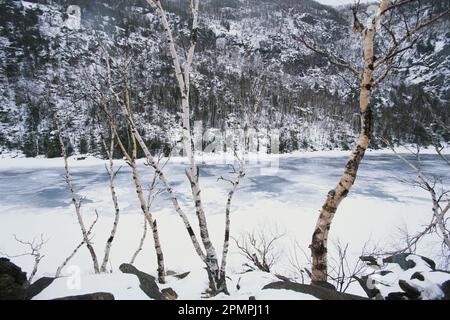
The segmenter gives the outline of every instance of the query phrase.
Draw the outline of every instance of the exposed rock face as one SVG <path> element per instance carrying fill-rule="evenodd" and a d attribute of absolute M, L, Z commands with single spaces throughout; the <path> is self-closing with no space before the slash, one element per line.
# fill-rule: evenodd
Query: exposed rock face
<path fill-rule="evenodd" d="M 140 287 L 145 294 L 149 297 L 156 300 L 166 300 L 166 297 L 161 293 L 154 277 L 139 270 L 135 267 L 133 265 L 124 263 L 125 264 L 120 265 L 119 269 L 124 273 L 133 274 L 137 276 L 140 282 Z"/>
<path fill-rule="evenodd" d="M 21 300 L 25 299 L 26 292 L 27 280 L 26 273 L 21 270 L 21 268 L 12 263 L 9 259 L 5 258 L 0 258 L 0 300 Z"/>

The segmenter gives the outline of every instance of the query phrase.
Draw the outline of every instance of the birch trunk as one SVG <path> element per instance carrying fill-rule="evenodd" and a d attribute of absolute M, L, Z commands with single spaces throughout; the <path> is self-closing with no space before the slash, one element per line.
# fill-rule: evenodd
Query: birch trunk
<path fill-rule="evenodd" d="M 117 195 L 115 189 L 114 180 L 117 173 L 118 172 L 114 172 L 114 163 L 113 159 L 114 149 L 114 144 L 115 140 L 113 135 L 111 135 L 111 140 L 109 152 L 105 142 L 102 136 L 102 139 L 105 149 L 108 155 L 109 161 L 109 169 L 105 166 L 109 176 L 109 182 L 111 197 L 113 202 L 115 215 L 113 226 L 111 230 L 110 235 L 106 243 L 104 252 L 104 256 L 103 261 L 101 265 L 100 272 L 106 272 L 106 267 L 109 260 L 110 253 L 111 247 L 117 230 L 118 222 L 119 224 L 120 209 L 118 203 Z"/>
<path fill-rule="evenodd" d="M 62 134 L 59 123 L 59 117 L 56 113 L 55 120 L 57 128 L 59 141 L 61 148 L 62 156 L 64 160 L 65 179 L 68 189 L 71 194 L 71 198 L 73 206 L 74 206 L 77 218 L 82 234 L 83 240 L 91 256 L 93 263 L 95 273 L 99 273 L 100 270 L 96 254 L 94 249 L 89 238 L 89 234 L 86 229 L 83 218 L 81 214 L 81 204 L 80 200 L 78 200 L 75 192 L 73 186 L 68 163 L 68 157 L 63 139 Z"/>
<path fill-rule="evenodd" d="M 369 145 L 371 139 L 372 125 L 372 113 L 369 106 L 373 84 L 374 58 L 374 41 L 377 28 L 382 14 L 387 6 L 388 1 L 384 0 L 380 5 L 378 12 L 371 20 L 367 27 L 362 31 L 364 55 L 364 67 L 363 76 L 360 85 L 359 107 L 360 109 L 360 123 L 361 127 L 358 141 L 345 165 L 344 172 L 337 186 L 329 192 L 325 202 L 321 209 L 319 217 L 317 221 L 310 246 L 312 261 L 312 272 L 311 279 L 313 283 L 327 282 L 327 266 L 328 236 L 331 224 L 337 209 L 342 200 L 347 196 L 356 179 L 359 166 Z"/>
<path fill-rule="evenodd" d="M 207 223 L 203 207 L 201 195 L 201 190 L 199 182 L 199 171 L 195 161 L 192 145 L 192 140 L 190 126 L 190 107 L 189 103 L 190 81 L 190 72 L 198 36 L 198 18 L 199 0 L 189 0 L 193 20 L 192 23 L 190 45 L 184 65 L 182 70 L 181 64 L 175 46 L 172 33 L 164 10 L 159 0 L 147 0 L 147 2 L 157 10 L 160 19 L 163 26 L 164 32 L 171 57 L 177 81 L 181 96 L 181 103 L 183 126 L 183 149 L 189 163 L 186 173 L 191 185 L 191 191 L 195 205 L 200 232 L 200 236 L 206 255 L 198 251 L 202 249 L 196 247 L 197 252 L 200 256 L 206 265 L 210 284 L 210 288 L 213 293 L 217 293 L 219 288 L 218 282 L 220 282 L 220 270 L 216 251 L 210 239 Z"/>
<path fill-rule="evenodd" d="M 239 171 L 234 182 L 232 182 L 232 187 L 228 194 L 226 206 L 225 223 L 225 229 L 222 256 L 218 285 L 222 292 L 228 294 L 226 283 L 226 273 L 227 257 L 229 249 L 230 229 L 231 220 L 230 217 L 231 209 L 231 205 L 232 199 L 236 191 L 241 179 L 245 176 L 244 167 L 244 159 L 238 159 L 239 163 Z"/>
<path fill-rule="evenodd" d="M 158 281 L 161 283 L 165 283 L 165 274 L 164 257 L 160 242 L 159 235 L 156 222 L 153 218 L 146 200 L 142 189 L 142 185 L 139 172 L 136 164 L 137 148 L 136 140 L 134 131 L 132 127 L 130 127 L 131 136 L 130 134 L 132 149 L 132 153 L 130 156 L 119 137 L 118 139 L 118 143 L 121 150 L 123 154 L 127 159 L 130 166 L 137 196 L 143 213 L 151 228 L 154 242 L 154 246 L 156 254 L 158 269 L 157 267 L 158 277 Z M 127 108 L 126 107 L 128 115 L 131 109 Z"/>

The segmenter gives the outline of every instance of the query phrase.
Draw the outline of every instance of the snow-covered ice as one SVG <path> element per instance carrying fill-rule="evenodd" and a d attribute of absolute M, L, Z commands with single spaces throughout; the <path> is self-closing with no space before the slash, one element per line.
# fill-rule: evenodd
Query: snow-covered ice
<path fill-rule="evenodd" d="M 228 266 L 230 296 L 218 295 L 219 299 L 247 299 L 252 295 L 259 299 L 305 299 L 314 297 L 284 290 L 261 290 L 264 285 L 278 280 L 274 274 L 292 275 L 291 259 L 295 241 L 307 252 L 309 243 L 319 210 L 327 193 L 338 181 L 349 152 L 298 152 L 294 154 L 262 156 L 251 155 L 247 164 L 246 175 L 233 200 L 231 235 L 237 238 L 245 232 L 264 229 L 268 232 L 276 231 L 286 234 L 276 243 L 281 255 L 271 274 L 260 272 L 242 273 L 245 261 L 232 242 Z M 64 180 L 62 159 L 22 159 L 0 159 L 0 252 L 15 255 L 27 250 L 15 241 L 14 235 L 21 239 L 30 240 L 43 234 L 48 241 L 42 251 L 44 255 L 35 279 L 44 276 L 53 276 L 57 268 L 82 239 Z M 429 218 L 431 209 L 429 196 L 424 190 L 402 183 L 398 179 L 413 179 L 414 175 L 392 153 L 375 151 L 367 153 L 360 170 L 355 186 L 339 208 L 331 229 L 331 239 L 349 243 L 350 260 L 355 261 L 367 241 L 382 248 L 393 248 L 400 243 L 398 229 L 407 227 L 410 232 L 418 231 Z M 121 215 L 117 234 L 112 247 L 109 268 L 113 274 L 94 275 L 88 251 L 82 248 L 63 272 L 66 276 L 76 269 L 81 275 L 79 287 L 73 288 L 68 285 L 68 277 L 60 278 L 35 298 L 42 299 L 99 291 L 110 291 L 118 299 L 147 299 L 139 288 L 136 277 L 122 274 L 118 269 L 120 263 L 129 262 L 138 244 L 142 232 L 143 220 L 127 166 L 117 160 L 116 166 L 123 165 L 116 182 Z M 167 195 L 162 193 L 151 208 L 158 222 L 167 269 L 177 272 L 192 271 L 187 278 L 180 280 L 169 276 L 165 287 L 172 287 L 178 294 L 180 299 L 199 299 L 207 286 L 207 277 L 202 264 L 194 250 L 181 220 L 174 210 Z M 70 159 L 75 188 L 80 196 L 86 197 L 81 209 L 89 224 L 94 217 L 94 211 L 98 210 L 100 217 L 94 231 L 93 243 L 100 257 L 103 253 L 104 247 L 113 219 L 113 212 L 103 159 L 88 158 L 84 160 Z M 199 162 L 203 197 L 212 241 L 220 253 L 223 239 L 226 197 L 229 184 L 216 178 L 229 176 L 231 157 L 205 155 Z M 189 188 L 184 172 L 185 162 L 184 158 L 172 158 L 166 168 L 166 175 L 176 191 L 182 205 L 188 213 L 193 226 L 197 225 Z M 156 264 L 151 237 L 148 237 L 143 250 L 135 262 L 136 268 L 156 276 Z M 422 159 L 425 171 L 432 171 L 447 183 L 450 176 L 447 166 L 433 154 L 423 154 Z M 418 253 L 439 261 L 440 250 L 439 239 L 431 236 L 420 246 Z M 11 259 L 29 273 L 34 265 L 32 257 L 20 257 Z M 148 184 L 154 172 L 140 161 L 140 169 Z M 365 295 L 356 283 L 349 288 L 348 293 Z M 270 164 L 273 170 L 266 170 Z"/>

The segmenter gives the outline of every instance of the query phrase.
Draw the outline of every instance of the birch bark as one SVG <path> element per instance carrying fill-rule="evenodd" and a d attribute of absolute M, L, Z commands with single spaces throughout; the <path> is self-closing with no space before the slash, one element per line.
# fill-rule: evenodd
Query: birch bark
<path fill-rule="evenodd" d="M 377 12 L 370 20 L 365 28 L 359 29 L 363 37 L 364 63 L 363 76 L 360 85 L 360 94 L 359 98 L 360 118 L 361 127 L 358 141 L 345 165 L 344 172 L 337 186 L 329 192 L 325 202 L 322 207 L 315 228 L 310 246 L 312 259 L 312 272 L 311 279 L 313 283 L 327 282 L 327 266 L 328 236 L 331 224 L 337 209 L 342 200 L 347 196 L 356 179 L 359 166 L 369 145 L 371 139 L 372 125 L 372 112 L 369 105 L 373 87 L 374 55 L 374 42 L 376 33 L 382 16 L 388 5 L 388 0 L 383 0 L 380 4 Z"/>

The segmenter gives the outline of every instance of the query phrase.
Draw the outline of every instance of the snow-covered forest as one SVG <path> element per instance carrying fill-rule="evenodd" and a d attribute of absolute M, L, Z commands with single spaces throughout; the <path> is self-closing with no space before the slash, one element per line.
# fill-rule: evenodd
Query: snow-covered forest
<path fill-rule="evenodd" d="M 178 299 L 271 300 L 411 300 L 450 299 L 450 243 L 448 213 L 450 209 L 449 152 L 450 4 L 446 1 L 389 0 L 353 2 L 332 7 L 310 0 L 147 0 L 116 1 L 52 0 L 23 1 L 0 0 L 0 299 L 53 299 L 96 300 L 129 299 L 174 300 Z"/>

